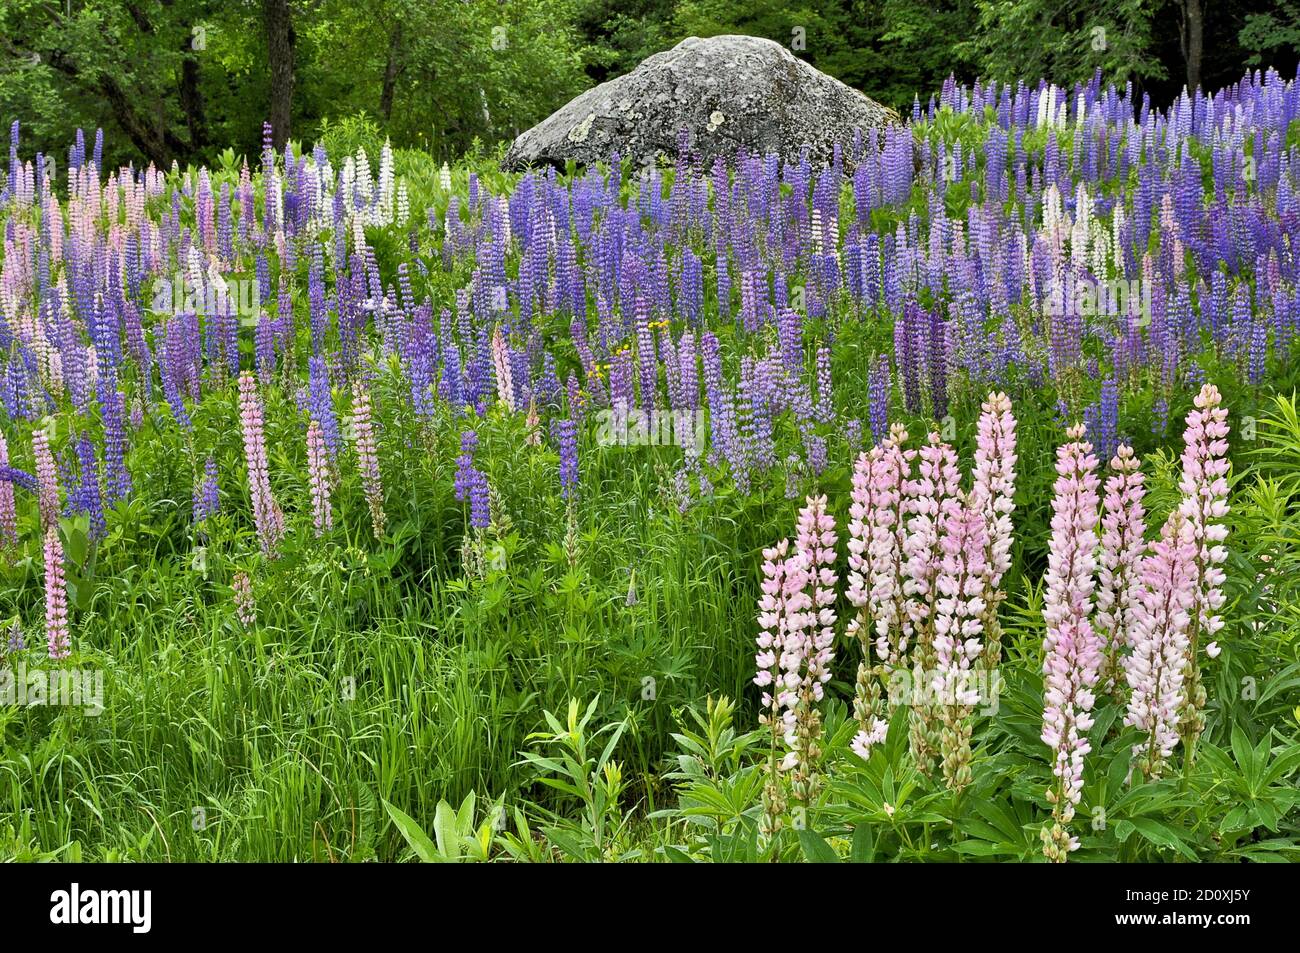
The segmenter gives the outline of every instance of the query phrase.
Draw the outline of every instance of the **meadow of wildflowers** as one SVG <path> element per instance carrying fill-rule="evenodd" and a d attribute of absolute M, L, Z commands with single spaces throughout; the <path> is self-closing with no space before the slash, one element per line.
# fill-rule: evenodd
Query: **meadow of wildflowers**
<path fill-rule="evenodd" d="M 626 164 L 506 175 L 484 160 L 448 168 L 416 152 L 340 155 L 294 145 L 212 168 L 104 168 L 101 136 L 78 137 L 65 158 L 27 154 L 15 122 L 0 197 L 0 669 L 102 671 L 103 711 L 10 698 L 0 706 L 0 857 L 183 860 L 1026 860 L 1300 860 L 1300 423 L 1293 394 L 1300 313 L 1300 84 L 1268 71 L 1160 110 L 1114 86 L 947 86 L 900 126 L 843 143 L 830 168 L 754 155 L 647 170 Z"/>

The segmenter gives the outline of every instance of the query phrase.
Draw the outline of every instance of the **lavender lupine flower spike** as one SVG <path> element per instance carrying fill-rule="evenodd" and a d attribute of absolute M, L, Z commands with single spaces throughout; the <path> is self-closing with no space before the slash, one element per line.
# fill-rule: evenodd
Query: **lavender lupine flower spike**
<path fill-rule="evenodd" d="M 1053 774 L 1057 780 L 1046 794 L 1053 807 L 1053 821 L 1041 830 L 1045 854 L 1053 862 L 1063 862 L 1079 843 L 1067 830 L 1081 796 L 1085 755 L 1091 750 L 1087 737 L 1101 660 L 1100 642 L 1089 621 L 1093 598 L 1098 515 L 1096 460 L 1090 444 L 1084 441 L 1086 430 L 1080 423 L 1066 431 L 1069 441 L 1058 449 L 1048 558 L 1043 613 L 1047 628 L 1044 640 L 1044 708 L 1042 740 L 1053 751 Z"/>
<path fill-rule="evenodd" d="M 330 387 L 330 379 L 324 358 L 314 354 L 308 361 L 308 399 L 311 414 L 319 423 L 327 449 L 332 460 L 337 454 L 340 446 L 339 428 Z"/>
<path fill-rule="evenodd" d="M 217 480 L 217 461 L 210 456 L 203 464 L 203 480 L 199 480 L 199 486 L 195 489 L 194 500 L 194 523 L 199 523 L 211 516 L 216 516 L 221 509 L 221 490 Z"/>
<path fill-rule="evenodd" d="M 8 631 L 4 654 L 11 656 L 26 650 L 26 644 L 21 623 L 16 618 Z"/>
<path fill-rule="evenodd" d="M 891 370 L 888 355 L 882 354 L 877 356 L 869 375 L 869 416 L 874 444 L 884 443 L 888 432 L 888 405 L 891 386 Z"/>
<path fill-rule="evenodd" d="M 558 446 L 560 458 L 560 479 L 562 496 L 567 500 L 573 499 L 577 490 L 579 472 L 578 465 L 577 424 L 571 419 L 566 418 L 554 422 L 553 433 Z"/>
<path fill-rule="evenodd" d="M 193 521 L 197 524 L 210 517 L 216 515 L 219 510 L 219 496 L 218 473 L 215 459 L 209 456 L 205 462 L 204 474 L 195 489 L 193 501 Z"/>
<path fill-rule="evenodd" d="M 105 454 L 109 501 L 114 502 L 130 496 L 133 488 L 132 479 L 126 465 L 126 457 L 128 442 L 125 426 L 126 402 L 125 394 L 119 390 L 114 390 L 109 396 L 105 414 Z"/>
<path fill-rule="evenodd" d="M 470 503 L 470 525 L 477 529 L 486 529 L 491 521 L 488 484 L 485 475 L 475 467 L 474 455 L 478 446 L 478 437 L 474 430 L 463 432 L 461 442 L 461 454 L 458 458 L 455 482 L 455 495 L 457 500 Z"/>
<path fill-rule="evenodd" d="M 107 529 L 99 478 L 99 466 L 94 447 L 88 435 L 82 434 L 74 445 L 74 451 L 78 460 L 81 478 L 76 493 L 77 508 L 89 516 L 92 539 L 101 539 L 106 535 Z"/>

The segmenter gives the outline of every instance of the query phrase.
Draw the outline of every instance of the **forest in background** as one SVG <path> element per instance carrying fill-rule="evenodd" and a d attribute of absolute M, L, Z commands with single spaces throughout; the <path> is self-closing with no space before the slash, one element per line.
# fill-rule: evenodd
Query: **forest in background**
<path fill-rule="evenodd" d="M 346 148 L 385 138 L 446 160 L 511 138 L 590 86 L 634 68 L 641 60 L 690 36 L 744 33 L 772 38 L 827 73 L 903 111 L 937 92 L 945 79 L 1077 83 L 1100 69 L 1108 81 L 1132 82 L 1158 105 L 1166 104 L 1189 83 L 1213 90 L 1238 79 L 1246 68 L 1271 66 L 1293 76 L 1300 47 L 1300 6 L 1273 0 L 828 0 L 816 3 L 758 0 L 740 6 L 727 0 L 439 0 L 0 0 L 0 118 L 21 121 L 27 146 L 58 155 L 80 128 L 104 128 L 108 162 L 214 162 L 227 147 L 249 155 L 260 151 L 263 120 L 272 121 L 277 147 L 288 140 L 333 142 Z"/>

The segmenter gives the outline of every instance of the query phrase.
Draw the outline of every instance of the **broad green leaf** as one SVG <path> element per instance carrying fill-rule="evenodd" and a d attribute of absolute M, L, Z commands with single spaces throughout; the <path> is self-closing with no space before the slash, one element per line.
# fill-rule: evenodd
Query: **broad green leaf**
<path fill-rule="evenodd" d="M 408 844 L 415 852 L 417 856 L 422 862 L 429 863 L 441 862 L 443 858 L 439 855 L 439 851 L 416 821 L 385 800 L 383 804 L 387 812 Z"/>
<path fill-rule="evenodd" d="M 823 838 L 810 829 L 798 830 L 798 836 L 805 858 L 811 863 L 839 863 L 840 859 L 833 849 Z"/>
<path fill-rule="evenodd" d="M 870 863 L 874 861 L 875 855 L 874 835 L 871 826 L 866 823 L 860 823 L 855 827 L 853 835 L 850 856 L 850 861 L 854 863 Z"/>

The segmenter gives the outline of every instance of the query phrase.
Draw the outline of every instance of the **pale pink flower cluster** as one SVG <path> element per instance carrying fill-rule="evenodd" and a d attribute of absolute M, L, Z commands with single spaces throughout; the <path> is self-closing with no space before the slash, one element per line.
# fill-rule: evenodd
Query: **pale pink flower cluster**
<path fill-rule="evenodd" d="M 1124 723 L 1145 732 L 1146 738 L 1132 749 L 1144 776 L 1156 777 L 1179 740 L 1180 711 L 1184 703 L 1184 672 L 1189 646 L 1188 634 L 1195 602 L 1195 547 L 1184 516 L 1176 510 L 1140 564 L 1140 586 L 1132 608 L 1131 653 L 1123 658 L 1126 679 L 1131 691 Z"/>
<path fill-rule="evenodd" d="M 907 511 L 904 491 L 916 451 L 902 449 L 909 433 L 900 425 L 894 425 L 886 442 L 884 451 L 873 471 L 876 511 L 873 515 L 870 550 L 872 616 L 874 620 L 877 651 L 887 668 L 903 665 L 909 645 L 905 628 L 906 606 L 903 582 L 905 563 L 906 519 Z"/>
<path fill-rule="evenodd" d="M 960 478 L 955 452 L 950 445 L 942 442 L 937 432 L 931 432 L 927 445 L 918 450 L 918 477 L 905 482 L 906 508 L 909 515 L 904 546 L 906 576 L 903 585 L 907 600 L 908 621 L 913 630 L 920 631 L 931 616 L 936 595 L 935 580 L 939 567 L 939 541 L 945 515 L 960 505 L 957 499 Z"/>
<path fill-rule="evenodd" d="M 284 534 L 284 521 L 282 512 L 273 497 L 270 485 L 262 403 L 257 391 L 256 380 L 251 372 L 245 371 L 240 375 L 239 384 L 242 431 L 255 526 L 263 553 L 273 557 Z"/>
<path fill-rule="evenodd" d="M 861 610 L 867 610 L 870 598 L 870 571 L 867 552 L 871 535 L 869 521 L 874 521 L 876 515 L 872 479 L 873 464 L 883 452 L 882 446 L 875 446 L 868 452 L 861 452 L 855 461 L 851 482 L 847 548 L 848 552 L 848 572 L 846 576 L 846 596 L 852 605 Z M 865 615 L 869 620 L 868 612 L 860 611 L 849 624 L 850 634 L 858 635 Z"/>
<path fill-rule="evenodd" d="M 855 710 L 861 727 L 852 742 L 852 749 L 863 759 L 869 758 L 871 748 L 885 740 L 889 722 L 878 712 L 880 689 L 870 665 L 870 648 L 873 632 L 883 671 L 888 672 L 903 664 L 909 640 L 904 625 L 906 604 L 902 586 L 903 578 L 906 504 L 903 492 L 915 452 L 901 449 L 908 432 L 895 424 L 885 442 L 860 456 L 855 467 L 850 509 L 849 568 L 847 598 L 860 610 L 848 625 L 848 634 L 858 638 L 864 650 L 860 665 Z"/>
<path fill-rule="evenodd" d="M 46 432 L 43 428 L 33 431 L 33 444 L 41 526 L 45 528 L 57 525 L 59 509 L 59 489 L 54 459 Z"/>
<path fill-rule="evenodd" d="M 786 540 L 764 552 L 764 579 L 760 601 L 756 684 L 765 689 L 763 703 L 773 718 L 780 712 L 788 752 L 782 766 L 786 770 L 801 764 L 808 754 L 810 721 L 816 714 L 812 706 L 823 699 L 824 684 L 830 680 L 836 617 L 834 606 L 838 578 L 833 568 L 836 558 L 836 537 L 834 520 L 826 510 L 826 497 L 809 498 L 799 513 L 794 551 Z"/>
<path fill-rule="evenodd" d="M 1221 406 L 1221 394 L 1213 384 L 1205 384 L 1195 399 L 1195 409 L 1187 416 L 1180 487 L 1183 498 L 1179 508 L 1185 518 L 1195 546 L 1197 567 L 1194 626 L 1191 631 L 1191 650 L 1194 654 L 1200 639 L 1212 639 L 1223 626 L 1222 617 L 1218 614 L 1224 603 L 1223 584 L 1226 577 L 1222 567 L 1228 553 L 1223 543 L 1229 530 L 1223 520 L 1228 514 L 1227 409 Z M 1211 642 L 1205 646 L 1212 658 L 1218 654 L 1217 644 Z"/>
<path fill-rule="evenodd" d="M 878 486 L 876 482 L 885 447 L 878 445 L 857 457 L 852 478 L 848 548 L 847 599 L 859 610 L 848 625 L 847 634 L 858 639 L 863 649 L 863 657 L 860 662 L 858 696 L 864 696 L 867 690 L 878 691 L 870 664 L 870 628 L 878 622 L 878 606 L 873 598 L 872 581 L 873 542 L 877 524 L 899 510 L 897 504 L 891 507 L 888 502 L 889 486 Z M 852 751 L 865 760 L 869 758 L 872 747 L 884 741 L 889 724 L 864 697 L 855 700 L 860 728 L 851 742 Z"/>
<path fill-rule="evenodd" d="M 327 448 L 322 428 L 316 419 L 312 418 L 309 424 L 307 434 L 307 451 L 309 483 L 312 501 L 313 521 L 316 537 L 333 527 L 332 508 L 331 504 L 332 480 Z"/>
<path fill-rule="evenodd" d="M 865 761 L 869 759 L 873 748 L 887 740 L 889 722 L 882 718 L 873 717 L 868 726 L 860 729 L 851 740 L 850 747 L 853 752 Z"/>
<path fill-rule="evenodd" d="M 785 682 L 778 663 L 787 641 L 795 637 L 795 630 L 801 626 L 810 600 L 805 588 L 806 576 L 801 555 L 790 553 L 790 541 L 784 538 L 775 546 L 764 550 L 763 577 L 759 602 L 755 684 L 763 689 L 762 698 L 763 711 L 758 720 L 770 729 L 769 769 L 763 796 L 764 814 L 759 826 L 766 836 L 771 836 L 779 829 L 785 804 L 778 759 L 784 736 L 782 713 Z"/>
<path fill-rule="evenodd" d="M 863 758 L 886 735 L 887 721 L 877 716 L 879 689 L 869 669 L 863 627 L 870 626 L 883 674 L 910 664 L 916 667 L 914 685 L 936 688 L 944 702 L 964 709 L 979 697 L 965 674 L 984 650 L 980 638 L 994 624 L 1002 577 L 1009 567 L 1016 472 L 1016 424 L 1008 396 L 994 391 L 983 404 L 979 422 L 971 492 L 963 494 L 956 452 L 934 432 L 919 451 L 902 449 L 908 434 L 897 424 L 886 441 L 860 457 L 855 466 L 850 513 L 848 599 L 860 610 L 847 629 L 864 643 L 864 667 L 859 671 L 855 712 L 861 727 L 852 744 Z M 938 712 L 934 705 L 919 704 L 913 727 L 913 745 L 919 759 L 928 763 L 938 740 Z M 950 718 L 952 738 L 960 747 L 962 716 Z"/>
<path fill-rule="evenodd" d="M 47 647 L 49 658 L 59 660 L 70 656 L 70 636 L 68 620 L 66 581 L 64 566 L 64 552 L 56 523 L 46 526 L 44 537 L 44 571 L 45 579 Z"/>
<path fill-rule="evenodd" d="M 1207 383 L 1195 398 L 1195 409 L 1188 415 L 1182 456 L 1181 501 L 1142 563 L 1142 590 L 1130 640 L 1132 654 L 1124 660 L 1127 681 L 1132 692 L 1125 721 L 1147 735 L 1134 749 L 1137 765 L 1146 777 L 1158 777 L 1182 734 L 1190 747 L 1203 728 L 1204 693 L 1196 651 L 1202 637 L 1212 638 L 1222 627 L 1223 590 L 1228 508 L 1227 413 L 1218 390 Z M 1220 654 L 1216 641 L 1204 645 L 1210 659 Z"/>
<path fill-rule="evenodd" d="M 542 442 L 540 417 L 537 411 L 535 400 L 530 399 L 525 421 L 525 429 L 526 433 L 525 442 L 527 446 L 540 446 Z"/>
<path fill-rule="evenodd" d="M 232 588 L 237 618 L 245 628 L 251 628 L 256 622 L 256 606 L 251 579 L 245 571 L 236 571 L 232 581 Z"/>
<path fill-rule="evenodd" d="M 11 546 L 18 541 L 16 503 L 13 483 L 7 480 L 0 480 L 0 546 Z M 9 465 L 8 447 L 4 436 L 0 432 L 0 467 L 5 467 Z"/>
<path fill-rule="evenodd" d="M 494 367 L 498 398 L 509 412 L 514 412 L 516 408 L 509 351 L 499 324 L 493 334 L 491 341 L 491 354 Z"/>
<path fill-rule="evenodd" d="M 1098 526 L 1097 461 L 1090 444 L 1084 441 L 1085 430 L 1080 424 L 1068 430 L 1069 441 L 1058 450 L 1043 613 L 1046 624 L 1044 669 L 1045 685 L 1042 739 L 1054 753 L 1053 773 L 1060 783 L 1047 794 L 1060 825 L 1069 823 L 1082 792 L 1084 758 L 1091 749 L 1086 735 L 1093 722 L 1091 715 L 1101 659 L 1100 642 L 1089 620 L 1092 609 Z M 1077 849 L 1077 839 L 1070 837 L 1067 850 Z"/>
<path fill-rule="evenodd" d="M 795 548 L 805 574 L 806 608 L 803 624 L 794 629 L 784 645 L 780 663 L 784 673 L 787 691 L 807 690 L 817 702 L 823 698 L 823 686 L 831 677 L 830 667 L 833 651 L 837 575 L 833 568 L 836 561 L 836 536 L 834 519 L 826 510 L 826 496 L 809 497 L 797 518 Z M 792 706 L 787 702 L 787 726 L 793 721 Z"/>
<path fill-rule="evenodd" d="M 369 395 L 362 380 L 356 380 L 353 390 L 353 427 L 359 469 L 368 503 L 375 537 L 382 538 L 386 525 L 386 516 L 383 506 L 383 492 Z"/>
<path fill-rule="evenodd" d="M 1009 396 L 995 391 L 983 402 L 977 428 L 971 498 L 971 505 L 983 516 L 986 527 L 987 550 L 983 570 L 986 600 L 999 588 L 1003 576 L 1011 564 L 1012 525 L 1011 514 L 1015 510 L 1014 497 L 1018 457 L 1016 451 L 1016 424 Z"/>
<path fill-rule="evenodd" d="M 834 608 L 838 578 L 833 568 L 837 558 L 835 522 L 828 512 L 825 496 L 808 497 L 797 518 L 795 552 L 805 574 L 806 609 L 802 625 L 791 631 L 779 659 L 785 682 L 784 740 L 788 751 L 781 767 L 792 772 L 791 791 L 806 807 L 811 804 L 819 784 L 817 768 L 821 758 L 821 717 L 817 705 L 823 698 L 824 686 L 831 678 L 830 670 L 837 617 Z"/>
<path fill-rule="evenodd" d="M 805 609 L 809 601 L 805 586 L 807 576 L 800 556 L 790 553 L 790 539 L 783 539 L 775 546 L 764 550 L 763 577 L 759 605 L 755 684 L 764 690 L 762 700 L 764 708 L 777 715 L 783 706 L 782 698 L 785 680 L 778 662 L 786 644 L 803 625 Z"/>
<path fill-rule="evenodd" d="M 957 497 L 960 477 L 955 453 L 951 446 L 941 441 L 939 433 L 931 432 L 926 445 L 918 451 L 917 478 L 906 481 L 904 489 L 907 533 L 903 546 L 905 556 L 903 590 L 906 597 L 905 633 L 912 639 L 912 685 L 914 689 L 928 684 L 936 664 L 933 640 L 934 609 L 938 591 L 935 584 L 940 565 L 940 538 L 946 515 L 961 505 Z M 939 734 L 940 711 L 938 706 L 914 698 L 910 736 L 912 754 L 922 772 L 929 777 L 933 758 L 942 740 Z"/>
<path fill-rule="evenodd" d="M 1105 483 L 1097 596 L 1096 629 L 1106 652 L 1105 688 L 1113 688 L 1119 679 L 1121 654 L 1131 643 L 1135 607 L 1142 588 L 1142 560 L 1145 547 L 1144 477 L 1137 457 L 1129 445 L 1120 445 L 1110 464 L 1111 472 Z"/>
<path fill-rule="evenodd" d="M 1111 463 L 1102 515 L 1095 634 L 1088 625 L 1096 534 L 1096 465 L 1078 427 L 1070 432 L 1072 442 L 1060 449 L 1044 614 L 1048 623 L 1044 741 L 1054 748 L 1060 791 L 1050 793 L 1059 823 L 1068 823 L 1082 783 L 1082 758 L 1088 751 L 1086 739 L 1099 652 L 1104 649 L 1106 685 L 1116 689 L 1120 671 L 1129 693 L 1124 721 L 1145 735 L 1133 749 L 1135 764 L 1145 777 L 1157 777 L 1182 736 L 1189 746 L 1202 729 L 1205 697 L 1196 657 L 1198 636 L 1212 637 L 1222 626 L 1227 500 L 1227 415 L 1216 387 L 1204 385 L 1187 420 L 1182 458 L 1181 500 L 1154 543 L 1145 544 L 1144 479 L 1132 449 L 1121 445 Z M 1049 855 L 1063 836 L 1059 826 L 1048 842 Z M 1218 645 L 1211 641 L 1205 648 L 1211 659 L 1218 654 Z"/>
<path fill-rule="evenodd" d="M 1103 670 L 1112 688 L 1121 671 L 1130 693 L 1125 722 L 1145 734 L 1133 753 L 1145 776 L 1155 776 L 1182 736 L 1189 746 L 1204 702 L 1195 655 L 1198 634 L 1213 636 L 1222 626 L 1227 500 L 1227 416 L 1216 388 L 1204 387 L 1187 422 L 1180 504 L 1163 527 L 1159 541 L 1145 544 L 1144 474 L 1132 449 L 1121 445 L 1111 463 L 1102 506 L 1098 462 L 1080 424 L 1070 428 L 1057 456 L 1047 573 L 1044 579 L 1044 709 L 1041 739 L 1052 750 L 1052 823 L 1042 831 L 1047 857 L 1061 861 L 1080 845 L 1067 829 L 1081 800 L 1095 698 Z M 885 737 L 889 719 L 880 718 L 879 676 L 899 666 L 914 664 L 940 701 L 917 703 L 911 731 L 914 756 L 928 777 L 937 746 L 942 750 L 945 779 L 957 790 L 970 782 L 969 707 L 980 700 L 965 675 L 997 649 L 997 607 L 1002 579 L 1009 567 L 1016 472 L 1016 425 L 1007 397 L 994 392 L 982 406 L 971 489 L 963 494 L 955 451 L 934 432 L 920 451 L 903 450 L 906 432 L 896 426 L 887 441 L 857 459 L 852 479 L 848 550 L 847 598 L 858 610 L 847 631 L 864 645 L 853 711 L 859 727 L 851 748 L 864 759 Z M 755 684 L 763 686 L 768 725 L 781 715 L 787 769 L 795 768 L 795 792 L 812 765 L 820 726 L 816 709 L 829 674 L 835 619 L 835 530 L 822 496 L 800 511 L 797 539 L 766 550 Z M 873 644 L 880 660 L 873 669 L 869 656 Z"/>
<path fill-rule="evenodd" d="M 972 500 L 970 505 L 961 505 L 945 513 L 940 545 L 939 567 L 936 583 L 938 597 L 935 605 L 934 642 L 936 669 L 932 686 L 942 705 L 973 706 L 979 699 L 979 694 L 968 681 L 968 673 L 982 649 L 980 638 L 983 631 L 984 589 L 987 568 L 985 558 L 988 537 L 984 517 Z"/>
<path fill-rule="evenodd" d="M 895 424 L 885 442 L 860 456 L 854 469 L 850 511 L 849 566 L 847 597 L 854 606 L 866 610 L 851 621 L 847 632 L 856 636 L 865 619 L 874 634 L 877 651 L 887 669 L 900 665 L 908 647 L 907 633 L 903 631 L 904 607 L 902 584 L 907 511 L 904 489 L 916 451 L 901 449 L 908 435 L 900 425 Z M 868 634 L 863 642 L 872 641 Z"/>

